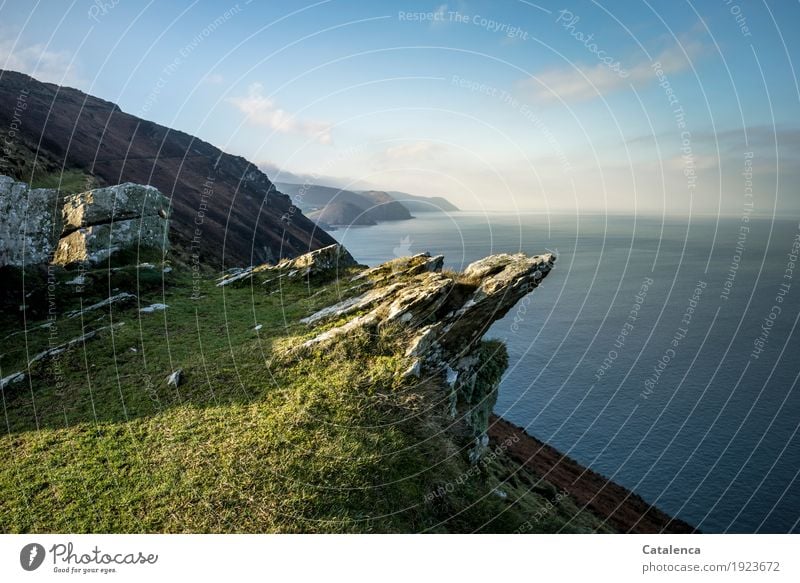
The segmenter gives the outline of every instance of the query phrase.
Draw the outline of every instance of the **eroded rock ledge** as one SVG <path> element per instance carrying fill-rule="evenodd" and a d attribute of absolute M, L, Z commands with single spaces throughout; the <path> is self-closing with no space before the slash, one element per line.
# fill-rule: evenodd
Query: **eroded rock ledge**
<path fill-rule="evenodd" d="M 305 342 L 300 350 L 322 348 L 345 335 L 361 330 L 374 334 L 392 325 L 408 338 L 405 353 L 411 363 L 405 377 L 420 380 L 437 379 L 446 388 L 449 414 L 455 420 L 461 420 L 471 441 L 470 458 L 477 460 L 488 443 L 488 421 L 496 399 L 500 376 L 506 365 L 505 351 L 498 349 L 501 365 L 480 341 L 491 325 L 506 314 L 516 303 L 540 284 L 553 267 L 556 257 L 551 254 L 530 256 L 521 253 L 493 255 L 472 263 L 461 273 L 442 271 L 443 257 L 424 254 L 394 260 L 355 275 L 350 284 L 364 288 L 363 293 L 318 311 L 302 320 L 309 326 L 316 327 L 347 318 L 346 322 L 322 331 Z M 486 374 L 493 367 L 495 374 Z"/>
<path fill-rule="evenodd" d="M 316 276 L 324 276 L 335 275 L 337 271 L 358 266 L 358 264 L 344 247 L 338 244 L 334 244 L 307 253 L 293 259 L 284 259 L 276 264 L 268 263 L 242 268 L 234 268 L 230 270 L 217 280 L 217 286 L 241 285 L 252 282 L 255 277 L 261 275 L 267 277 L 259 282 L 263 285 L 268 284 L 282 278 L 297 279 L 310 279 Z"/>

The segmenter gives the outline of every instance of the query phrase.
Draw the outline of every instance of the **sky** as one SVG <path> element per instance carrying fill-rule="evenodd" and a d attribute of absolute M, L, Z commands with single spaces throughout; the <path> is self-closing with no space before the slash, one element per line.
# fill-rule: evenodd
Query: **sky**
<path fill-rule="evenodd" d="M 766 216 L 800 216 L 800 58 L 800 41 L 794 33 L 800 18 L 800 3 L 733 0 L 690 2 L 495 1 L 411 2 L 328 0 L 313 2 L 204 1 L 136 2 L 128 0 L 66 1 L 0 1 L 0 68 L 22 71 L 42 80 L 74 87 L 118 104 L 124 111 L 197 136 L 261 166 L 275 182 L 310 181 L 355 189 L 374 188 L 445 197 L 464 209 L 487 211 L 712 214 L 738 215 L 748 210 Z"/>

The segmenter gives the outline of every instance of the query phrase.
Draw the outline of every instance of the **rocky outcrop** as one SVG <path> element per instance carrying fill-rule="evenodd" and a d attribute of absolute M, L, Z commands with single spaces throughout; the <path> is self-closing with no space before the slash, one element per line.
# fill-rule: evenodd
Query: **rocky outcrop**
<path fill-rule="evenodd" d="M 58 243 L 53 262 L 60 265 L 67 265 L 80 262 L 96 263 L 119 251 L 130 248 L 166 249 L 168 245 L 169 201 L 154 187 L 128 183 L 115 186 L 97 189 L 65 197 L 62 213 L 63 224 L 62 235 Z"/>
<path fill-rule="evenodd" d="M 49 262 L 53 255 L 56 243 L 61 232 L 61 198 L 57 190 L 49 189 L 32 189 L 25 183 L 16 181 L 8 176 L 0 176 L 0 266 L 14 266 L 19 267 Z"/>
<path fill-rule="evenodd" d="M 128 183 L 64 197 L 55 189 L 34 189 L 7 176 L 0 176 L 0 266 L 14 266 L 19 267 L 49 263 L 68 265 L 79 263 L 96 263 L 121 250 L 146 248 L 166 250 L 168 246 L 169 200 L 153 187 Z"/>
<path fill-rule="evenodd" d="M 487 445 L 489 418 L 496 399 L 500 377 L 506 365 L 505 348 L 499 343 L 481 343 L 483 335 L 494 322 L 501 318 L 520 300 L 538 286 L 551 270 L 556 259 L 552 254 L 534 256 L 501 254 L 488 257 L 469 265 L 463 273 L 442 272 L 442 256 L 430 257 L 427 253 L 398 259 L 358 274 L 352 279 L 368 289 L 361 294 L 314 313 L 303 320 L 308 325 L 315 326 L 350 316 L 347 322 L 319 333 L 305 342 L 301 350 L 323 347 L 360 328 L 374 334 L 391 325 L 401 329 L 408 339 L 405 354 L 410 363 L 405 375 L 410 378 L 437 378 L 446 389 L 450 417 L 461 420 L 472 443 L 470 455 L 475 462 Z"/>
<path fill-rule="evenodd" d="M 335 244 L 305 254 L 293 259 L 285 259 L 275 264 L 267 263 L 242 269 L 236 269 L 217 280 L 217 286 L 222 287 L 233 284 L 239 284 L 250 281 L 258 274 L 266 277 L 259 282 L 265 284 L 281 278 L 310 278 L 329 274 L 334 276 L 341 271 L 359 265 L 342 245 Z"/>

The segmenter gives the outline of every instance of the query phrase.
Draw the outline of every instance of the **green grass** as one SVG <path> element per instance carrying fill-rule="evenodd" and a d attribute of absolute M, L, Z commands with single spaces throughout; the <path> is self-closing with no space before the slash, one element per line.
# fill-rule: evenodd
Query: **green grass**
<path fill-rule="evenodd" d="M 0 439 L 0 532 L 379 532 L 512 531 L 539 514 L 535 529 L 554 530 L 578 509 L 549 510 L 550 491 L 534 477 L 510 466 L 502 456 L 460 480 L 471 469 L 466 454 L 450 431 L 442 389 L 433 382 L 413 383 L 400 380 L 409 363 L 402 355 L 402 331 L 388 330 L 375 337 L 359 332 L 329 348 L 301 353 L 286 350 L 310 334 L 298 319 L 356 292 L 346 278 L 310 289 L 301 282 L 266 289 L 260 285 L 218 288 L 207 275 L 195 281 L 186 267 L 170 272 L 126 268 L 110 273 L 100 270 L 88 274 L 83 293 L 57 294 L 55 327 L 5 337 L 21 328 L 16 315 L 6 311 L 0 335 L 0 377 L 24 368 L 29 356 L 87 331 L 123 321 L 125 325 L 34 366 L 23 382 L 7 386 L 2 395 L 4 434 Z M 85 314 L 84 318 L 64 319 L 66 311 L 106 296 L 116 290 L 138 291 L 140 307 L 157 301 L 170 305 L 166 311 L 139 315 L 137 305 Z M 485 344 L 487 383 L 503 372 L 505 353 L 499 344 Z M 569 528 L 589 531 L 600 522 L 591 515 L 582 516 Z M 166 385 L 167 374 L 181 367 L 185 380 L 177 389 Z M 437 485 L 458 484 L 445 496 L 431 496 Z M 499 486 L 512 495 L 503 500 L 492 492 Z M 59 281 L 74 278 L 76 273 L 58 272 Z M 46 320 L 27 322 L 29 329 Z"/>
<path fill-rule="evenodd" d="M 96 180 L 90 175 L 81 170 L 71 169 L 60 172 L 35 172 L 30 184 L 32 188 L 51 188 L 60 190 L 63 194 L 73 194 L 83 192 L 90 190 L 96 186 Z"/>

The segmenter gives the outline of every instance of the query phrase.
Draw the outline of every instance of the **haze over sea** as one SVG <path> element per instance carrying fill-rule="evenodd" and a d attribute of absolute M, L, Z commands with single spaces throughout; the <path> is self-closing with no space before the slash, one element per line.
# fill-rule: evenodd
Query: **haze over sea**
<path fill-rule="evenodd" d="M 800 395 L 797 390 L 800 344 L 796 327 L 800 316 L 800 272 L 795 264 L 800 227 L 797 220 L 696 217 L 689 219 L 633 216 L 457 213 L 419 213 L 414 220 L 332 231 L 360 262 L 374 265 L 398 256 L 426 251 L 445 255 L 445 267 L 460 269 L 489 253 L 556 251 L 559 261 L 542 286 L 494 326 L 487 336 L 506 341 L 511 363 L 501 385 L 496 412 L 586 466 L 627 487 L 649 502 L 707 532 L 800 532 L 797 510 L 800 506 Z"/>

